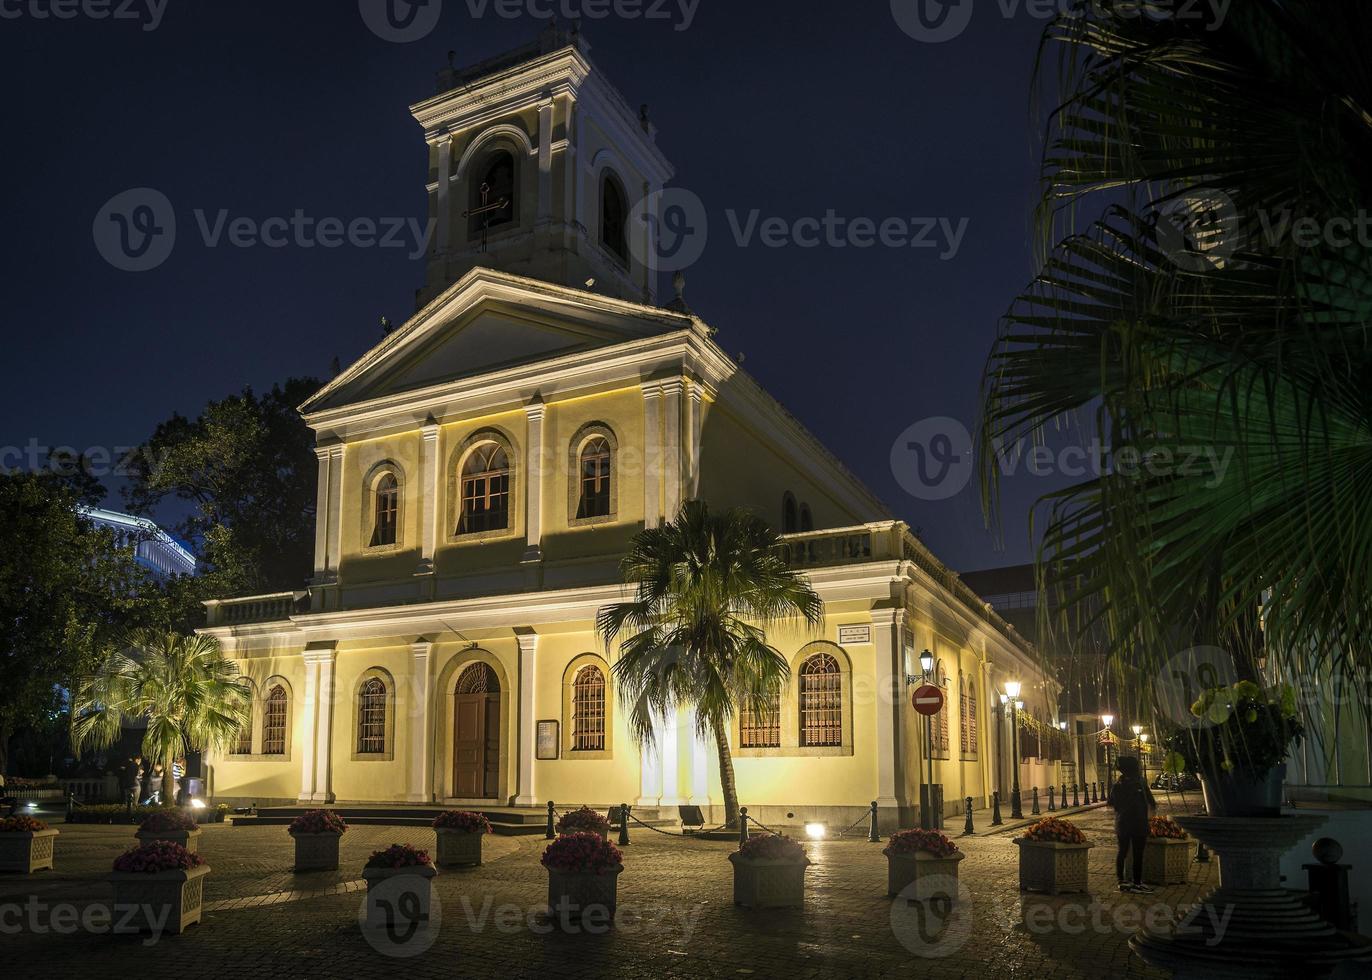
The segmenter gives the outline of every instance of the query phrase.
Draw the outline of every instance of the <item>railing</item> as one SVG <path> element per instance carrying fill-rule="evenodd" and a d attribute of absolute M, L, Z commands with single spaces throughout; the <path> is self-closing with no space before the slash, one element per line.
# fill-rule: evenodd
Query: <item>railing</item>
<path fill-rule="evenodd" d="M 104 777 L 62 778 L 59 781 L 63 795 L 70 795 L 85 803 L 113 802 L 119 798 L 119 788 L 117 779 L 113 776 Z"/>
<path fill-rule="evenodd" d="M 977 618 L 986 622 L 1018 647 L 1027 648 L 1028 640 L 1006 621 L 953 571 L 937 559 L 921 541 L 912 534 L 903 522 L 893 521 L 853 527 L 785 535 L 781 539 L 787 562 L 797 568 L 820 568 L 884 560 L 903 560 L 915 564 Z"/>
<path fill-rule="evenodd" d="M 301 601 L 308 596 L 308 592 L 300 591 L 213 601 L 206 602 L 208 626 L 240 625 L 285 620 L 296 612 Z"/>

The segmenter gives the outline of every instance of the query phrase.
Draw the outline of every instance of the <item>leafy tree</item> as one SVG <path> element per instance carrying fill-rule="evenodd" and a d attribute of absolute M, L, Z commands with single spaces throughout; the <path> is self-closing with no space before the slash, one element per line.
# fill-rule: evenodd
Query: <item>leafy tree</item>
<path fill-rule="evenodd" d="M 782 556 L 776 533 L 760 517 L 739 508 L 712 515 L 704 501 L 689 501 L 674 522 L 638 533 L 621 567 L 626 582 L 636 585 L 636 598 L 600 609 L 597 626 L 607 646 L 626 633 L 612 670 L 622 704 L 629 710 L 629 726 L 642 745 L 653 745 L 656 723 L 673 718 L 678 707 L 695 706 L 699 736 L 715 738 L 728 823 L 736 823 L 739 807 L 728 737 L 730 718 L 741 707 L 764 714 L 791 674 L 786 659 L 766 641 L 766 626 L 799 619 L 814 627 L 823 622 L 823 604 L 804 576 L 790 568 Z"/>
<path fill-rule="evenodd" d="M 38 473 L 0 473 L 0 620 L 0 772 L 6 771 L 9 737 L 29 725 L 43 727 L 61 710 L 61 690 L 87 665 L 110 636 L 149 613 L 145 590 L 149 578 L 127 550 L 116 549 L 111 533 L 97 529 L 80 515 L 79 507 L 98 498 L 98 488 L 57 468 Z"/>
<path fill-rule="evenodd" d="M 321 386 L 315 379 L 291 379 L 260 397 L 251 390 L 209 404 L 195 420 L 176 415 L 159 425 L 150 440 L 130 455 L 131 484 L 124 492 L 129 508 L 142 514 L 171 499 L 191 504 L 191 513 L 174 527 L 183 538 L 197 544 L 206 572 L 196 585 L 201 599 L 300 588 L 307 577 L 313 561 L 316 466 L 313 436 L 295 409 Z"/>
<path fill-rule="evenodd" d="M 1372 249 L 1364 221 L 1372 202 L 1372 77 L 1367 68 L 1372 9 L 1335 0 L 1248 0 L 1215 18 L 1149 16 L 1135 3 L 1082 3 L 1048 27 L 1043 48 L 1060 50 L 1060 104 L 1050 116 L 1040 220 L 1048 242 L 1066 232 L 1006 317 L 986 370 L 982 457 L 988 512 L 995 516 L 997 472 L 990 446 L 1049 438 L 1073 423 L 1102 438 L 1115 468 L 1052 496 L 1040 556 L 1046 579 L 1060 582 L 1060 627 L 1082 633 L 1103 626 L 1116 674 L 1133 667 L 1151 681 L 1177 649 L 1204 643 L 1231 651 L 1238 676 L 1252 678 L 1261 657 L 1285 677 L 1351 676 L 1369 667 L 1367 636 L 1372 625 L 1372 362 Z M 1078 232 L 1074 216 L 1094 211 L 1102 216 Z M 1149 701 L 1149 683 L 1121 687 Z"/>
<path fill-rule="evenodd" d="M 142 748 L 145 758 L 162 762 L 165 778 L 170 779 L 174 760 L 182 754 L 226 745 L 249 720 L 250 694 L 234 663 L 222 655 L 217 641 L 207 636 L 145 630 L 130 634 L 124 648 L 110 652 L 81 678 L 72 700 L 72 747 L 78 754 L 86 748 L 104 749 L 118 742 L 125 721 L 146 720 L 147 726 Z M 175 804 L 172 792 L 163 792 L 163 804 Z"/>

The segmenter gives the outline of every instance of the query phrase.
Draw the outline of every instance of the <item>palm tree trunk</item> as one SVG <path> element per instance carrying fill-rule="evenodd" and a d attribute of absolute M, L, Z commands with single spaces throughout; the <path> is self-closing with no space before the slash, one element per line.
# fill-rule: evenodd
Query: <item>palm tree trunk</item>
<path fill-rule="evenodd" d="M 164 760 L 162 781 L 161 800 L 162 806 L 175 806 L 175 794 L 172 788 L 174 782 L 172 773 L 175 757 L 174 752 Z"/>
<path fill-rule="evenodd" d="M 720 778 L 724 796 L 726 819 L 727 826 L 737 826 L 739 815 L 739 805 L 731 752 L 723 726 L 719 724 L 711 724 L 716 740 L 719 759 Z"/>

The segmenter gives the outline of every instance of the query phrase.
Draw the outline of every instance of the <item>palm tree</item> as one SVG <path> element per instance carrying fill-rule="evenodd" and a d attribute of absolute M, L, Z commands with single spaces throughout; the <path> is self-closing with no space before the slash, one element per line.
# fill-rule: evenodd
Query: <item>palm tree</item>
<path fill-rule="evenodd" d="M 629 726 L 642 746 L 654 744 L 656 722 L 670 723 L 678 707 L 695 706 L 697 735 L 715 738 L 728 824 L 736 824 L 739 807 L 728 737 L 730 719 L 740 707 L 764 715 L 791 675 L 786 659 L 767 642 L 766 626 L 799 619 L 813 628 L 823 622 L 823 604 L 804 576 L 791 569 L 781 554 L 776 533 L 760 517 L 739 508 L 712 515 L 704 501 L 689 501 L 674 522 L 638 533 L 621 566 L 625 581 L 637 585 L 636 598 L 604 607 L 598 614 L 598 629 L 608 647 L 626 631 L 613 670 L 620 700 L 629 712 Z"/>
<path fill-rule="evenodd" d="M 115 744 L 126 721 L 147 720 L 142 750 L 145 759 L 162 761 L 165 785 L 169 787 L 174 760 L 185 753 L 221 746 L 235 738 L 241 725 L 249 723 L 250 694 L 234 663 L 222 655 L 217 641 L 212 637 L 146 630 L 130 634 L 124 649 L 110 652 L 95 672 L 80 679 L 72 703 L 72 746 L 78 754 L 85 748 L 103 749 Z M 162 803 L 172 806 L 174 794 L 164 791 Z"/>
<path fill-rule="evenodd" d="M 1367 638 L 1372 619 L 1372 348 L 1372 247 L 1366 216 L 1372 212 L 1372 10 L 1337 0 L 1247 0 L 1216 20 L 1146 15 L 1139 4 L 1087 3 L 1048 26 L 1042 50 L 1060 49 L 1058 92 L 1044 155 L 1039 220 L 1046 242 L 1063 236 L 1006 317 L 986 369 L 981 455 L 987 514 L 996 519 L 996 447 L 1055 438 L 1072 425 L 1100 440 L 1117 467 L 1047 497 L 1049 517 L 1040 546 L 1041 581 L 1059 583 L 1057 628 L 1079 635 L 1103 631 L 1111 670 L 1121 680 L 1133 670 L 1139 710 L 1146 710 L 1169 657 L 1190 644 L 1210 644 L 1231 651 L 1237 676 L 1252 678 L 1262 657 L 1287 678 L 1354 674 L 1369 665 Z M 1073 226 L 1082 212 L 1102 215 L 1081 232 Z"/>

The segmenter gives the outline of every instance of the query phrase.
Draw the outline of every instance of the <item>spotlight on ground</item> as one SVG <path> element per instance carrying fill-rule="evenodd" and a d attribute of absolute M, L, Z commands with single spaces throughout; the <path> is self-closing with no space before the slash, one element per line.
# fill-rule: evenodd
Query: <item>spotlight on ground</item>
<path fill-rule="evenodd" d="M 206 806 L 205 802 L 201 799 L 195 798 L 190 801 L 190 804 L 193 809 L 204 809 Z"/>
<path fill-rule="evenodd" d="M 825 823 L 807 823 L 805 826 L 805 831 L 808 837 L 813 840 L 821 840 L 826 837 L 827 829 Z"/>

